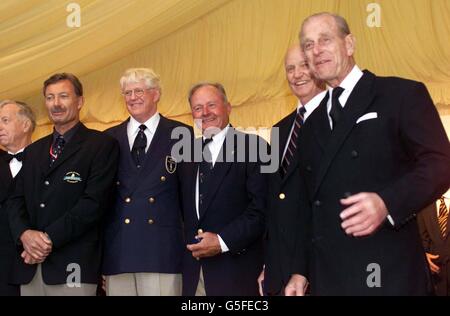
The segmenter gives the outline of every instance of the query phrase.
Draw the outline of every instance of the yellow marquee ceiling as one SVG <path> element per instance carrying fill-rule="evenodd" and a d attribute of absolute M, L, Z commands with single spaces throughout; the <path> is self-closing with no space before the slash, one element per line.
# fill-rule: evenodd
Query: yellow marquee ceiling
<path fill-rule="evenodd" d="M 443 116 L 450 117 L 450 0 L 157 0 L 0 0 L 0 99 L 19 99 L 30 103 L 38 116 L 38 128 L 33 138 L 38 138 L 51 130 L 40 91 L 43 81 L 55 72 L 73 72 L 83 81 L 86 103 L 81 114 L 82 121 L 92 128 L 102 129 L 118 123 L 128 116 L 119 90 L 118 81 L 124 70 L 130 67 L 151 67 L 162 76 L 163 92 L 158 109 L 163 115 L 191 123 L 186 96 L 190 86 L 199 81 L 209 80 L 223 82 L 233 106 L 231 121 L 235 126 L 250 127 L 269 127 L 292 110 L 295 104 L 285 80 L 283 60 L 286 49 L 296 42 L 301 21 L 310 14 L 325 11 L 337 12 L 347 19 L 357 40 L 356 59 L 359 66 L 385 76 L 398 76 L 424 82 Z M 66 25 L 67 5 L 73 2 L 81 6 L 81 28 L 70 28 Z M 369 27 L 366 22 L 370 12 L 368 5 L 376 3 L 380 9 L 381 27 Z"/>
<path fill-rule="evenodd" d="M 61 71 L 72 71 L 81 75 L 97 70 L 114 61 L 158 40 L 220 6 L 229 0 L 80 0 L 72 1 L 50 0 L 1 0 L 0 5 L 0 79 L 0 95 L 12 98 L 29 94 L 39 89 L 43 80 L 53 73 Z M 81 8 L 81 28 L 72 28 L 67 27 L 66 18 L 70 13 L 66 9 L 69 3 L 78 3 Z"/>

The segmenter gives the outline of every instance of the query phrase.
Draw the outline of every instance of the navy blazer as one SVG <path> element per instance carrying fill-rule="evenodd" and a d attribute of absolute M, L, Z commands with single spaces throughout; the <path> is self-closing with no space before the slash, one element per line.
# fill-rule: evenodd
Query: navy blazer
<path fill-rule="evenodd" d="M 181 263 L 184 246 L 182 230 L 181 208 L 179 198 L 179 187 L 177 174 L 180 168 L 171 154 L 172 147 L 178 140 L 170 138 L 172 131 L 177 127 L 191 128 L 179 122 L 165 118 L 161 115 L 159 123 L 146 154 L 143 166 L 139 170 L 132 159 L 127 133 L 127 126 L 129 119 L 117 126 L 111 128 L 105 131 L 119 141 L 120 147 L 120 159 L 117 177 L 117 191 L 113 211 L 109 213 L 105 228 L 103 271 L 104 275 L 111 275 L 123 273 L 151 272 L 164 273 L 181 273 Z"/>
<path fill-rule="evenodd" d="M 343 110 L 342 116 L 336 128 L 331 131 L 326 107 L 327 97 L 305 122 L 300 140 L 300 171 L 303 176 L 301 194 L 308 197 L 307 209 L 311 219 L 304 224 L 306 230 L 309 226 L 312 230 L 309 242 L 312 248 L 310 283 L 312 294 L 319 295 L 423 295 L 428 293 L 429 276 L 428 267 L 423 251 L 414 214 L 440 196 L 450 186 L 450 149 L 449 142 L 435 107 L 424 85 L 418 82 L 392 77 L 378 77 L 368 71 L 364 71 L 364 75 L 355 86 Z M 340 213 L 343 209 L 339 199 L 360 192 L 376 192 L 383 200 L 396 225 L 391 225 L 387 219 L 375 233 L 363 238 L 347 236 L 341 227 Z M 306 257 L 302 252 L 306 247 L 298 247 L 296 258 L 298 273 L 302 270 Z M 368 280 L 380 280 L 382 286 L 369 286 Z M 367 120 L 359 120 L 369 113 Z"/>
<path fill-rule="evenodd" d="M 17 255 L 21 253 L 20 237 L 25 230 L 30 229 L 47 232 L 53 243 L 53 250 L 42 264 L 42 274 L 44 282 L 49 285 L 65 284 L 69 275 L 74 272 L 72 264 L 77 264 L 80 268 L 81 283 L 97 284 L 100 272 L 102 231 L 101 224 L 104 213 L 108 211 L 108 200 L 112 193 L 119 152 L 118 144 L 113 138 L 101 132 L 89 129 L 80 123 L 77 131 L 66 145 L 60 157 L 50 166 L 49 150 L 53 139 L 52 133 L 25 148 L 22 170 L 16 178 L 15 190 L 8 204 L 11 228 L 14 240 L 19 247 Z M 36 271 L 36 265 L 28 265 L 17 259 L 11 278 L 14 284 L 28 284 L 33 278 Z"/>
<path fill-rule="evenodd" d="M 292 255 L 295 250 L 299 224 L 302 220 L 299 210 L 299 206 L 302 198 L 299 193 L 300 181 L 301 182 L 298 161 L 298 154 L 295 154 L 292 158 L 285 176 L 282 178 L 278 168 L 276 172 L 268 174 L 268 192 L 266 218 L 267 234 L 266 238 L 264 291 L 270 295 L 284 295 L 283 289 L 289 280 L 291 275 Z M 297 111 L 295 110 L 276 124 L 273 127 L 271 135 L 271 147 L 274 142 L 274 128 L 278 128 L 279 146 L 278 150 L 279 164 L 280 166 L 286 144 L 289 138 L 291 130 Z"/>
<path fill-rule="evenodd" d="M 205 201 L 205 210 L 199 219 L 196 212 L 195 195 L 198 163 L 192 162 L 183 164 L 181 173 L 184 222 L 184 231 L 187 242 L 192 244 L 199 228 L 205 231 L 219 234 L 230 250 L 212 257 L 197 260 L 193 257 L 191 252 L 186 249 L 183 264 L 183 295 L 194 295 L 198 284 L 200 267 L 203 272 L 206 292 L 207 296 L 230 295 L 258 295 L 257 278 L 263 266 L 262 236 L 264 231 L 264 215 L 266 188 L 266 176 L 260 172 L 261 163 L 257 161 L 251 162 L 247 155 L 244 162 L 216 162 L 208 179 L 208 194 Z M 230 127 L 224 143 L 236 133 L 241 139 L 245 139 L 245 150 L 248 155 L 250 139 L 253 143 L 264 142 L 260 137 L 239 132 Z M 239 150 L 235 141 L 234 150 L 225 153 L 225 156 L 232 157 L 236 160 Z M 200 137 L 196 142 L 202 142 Z"/>

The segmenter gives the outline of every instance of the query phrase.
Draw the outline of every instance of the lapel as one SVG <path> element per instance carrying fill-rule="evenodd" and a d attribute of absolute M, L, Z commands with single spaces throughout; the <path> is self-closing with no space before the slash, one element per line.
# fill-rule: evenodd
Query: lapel
<path fill-rule="evenodd" d="M 41 156 L 42 160 L 42 166 L 48 166 L 44 174 L 45 178 L 55 170 L 68 159 L 76 153 L 78 152 L 81 147 L 81 145 L 85 140 L 87 136 L 88 130 L 84 124 L 80 123 L 80 125 L 70 141 L 65 145 L 61 155 L 53 164 L 51 168 L 49 165 L 50 164 L 49 155 L 49 150 L 52 143 L 53 137 L 52 133 L 49 135 L 43 144 L 47 149 L 45 152 L 46 154 Z"/>
<path fill-rule="evenodd" d="M 317 116 L 317 119 L 311 119 L 312 128 L 318 144 L 319 144 L 322 150 L 325 150 L 327 144 L 329 140 L 331 133 L 330 125 L 327 112 L 327 105 L 329 94 L 327 93 L 316 110 L 310 116 Z"/>
<path fill-rule="evenodd" d="M 290 133 L 298 110 L 294 110 L 288 117 L 287 124 L 280 125 L 280 156 L 279 154 L 280 159 L 280 163 L 279 167 L 281 167 L 281 164 L 283 157 L 284 150 L 287 144 L 290 139 Z M 286 173 L 282 179 L 279 172 L 277 172 L 278 176 L 277 178 L 281 178 L 280 179 L 283 184 L 290 176 L 298 163 L 298 153 L 296 149 L 293 157 L 293 161 L 290 163 Z"/>
<path fill-rule="evenodd" d="M 375 81 L 375 76 L 371 73 L 365 70 L 363 75 L 354 88 L 343 110 L 341 119 L 338 125 L 332 132 L 330 136 L 321 160 L 315 184 L 314 196 L 320 186 L 335 156 L 346 139 L 356 124 L 357 118 L 362 115 L 367 108 L 372 102 L 375 96 L 375 89 L 374 85 Z M 328 115 L 320 115 L 324 118 L 328 120 Z M 326 103 L 325 105 L 325 114 L 326 114 Z M 328 130 L 330 130 L 329 123 L 328 125 Z M 321 109 L 322 113 L 323 114 L 323 109 Z M 320 139 L 323 141 L 322 136 Z"/>
<path fill-rule="evenodd" d="M 425 214 L 426 226 L 432 240 L 440 240 L 442 239 L 442 235 L 439 228 L 437 212 L 438 210 L 435 201 L 431 206 L 426 208 L 423 212 L 428 212 L 428 214 Z"/>
<path fill-rule="evenodd" d="M 217 161 L 216 162 L 209 177 L 207 181 L 208 189 L 205 201 L 205 206 L 199 210 L 203 211 L 200 214 L 200 221 L 203 219 L 205 214 L 208 210 L 211 203 L 220 187 L 220 186 L 232 165 L 236 151 L 237 146 L 237 142 L 235 138 L 234 145 L 234 149 L 231 153 L 223 149 L 226 147 L 227 139 L 234 137 L 236 133 L 233 127 L 230 126 L 218 156 L 218 160 L 222 156 L 225 161 L 221 162 Z"/>
<path fill-rule="evenodd" d="M 290 133 L 296 114 L 296 110 L 294 110 L 291 114 L 290 113 L 286 119 L 286 120 L 285 124 L 280 124 L 282 125 L 278 126 L 279 130 L 279 154 L 280 160 L 279 162 L 281 166 L 281 164 L 282 156 L 283 158 L 284 149 L 286 146 Z"/>
<path fill-rule="evenodd" d="M 154 177 L 154 173 L 162 171 L 156 167 L 160 161 L 165 161 L 167 153 L 167 148 L 170 148 L 169 144 L 170 140 L 170 127 L 168 124 L 168 120 L 161 115 L 160 116 L 160 120 L 153 136 L 149 147 L 145 156 L 145 160 L 142 169 L 138 171 L 138 175 L 135 180 L 130 186 L 130 192 L 134 192 L 138 185 L 143 182 L 142 178 L 159 179 L 159 177 Z M 136 168 L 131 158 L 131 153 L 129 156 L 133 168 L 136 169 Z M 124 135 L 127 136 L 126 129 Z"/>
<path fill-rule="evenodd" d="M 6 197 L 10 187 L 12 180 L 12 175 L 9 166 L 4 157 L 6 154 L 6 152 L 0 150 L 0 180 L 1 178 L 0 185 L 0 205 L 2 202 Z"/>

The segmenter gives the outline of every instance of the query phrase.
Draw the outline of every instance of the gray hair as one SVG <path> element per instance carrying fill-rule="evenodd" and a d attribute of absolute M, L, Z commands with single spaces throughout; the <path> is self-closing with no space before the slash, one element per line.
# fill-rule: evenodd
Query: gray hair
<path fill-rule="evenodd" d="M 19 110 L 18 112 L 18 116 L 19 116 L 24 120 L 29 120 L 31 124 L 31 132 L 35 132 L 34 131 L 36 127 L 36 120 L 35 115 L 30 106 L 25 103 L 25 102 L 10 100 L 4 100 L 0 102 L 0 109 L 7 105 L 12 104 L 17 106 Z"/>
<path fill-rule="evenodd" d="M 317 13 L 310 16 L 306 18 L 303 22 L 301 26 L 300 36 L 300 40 L 303 36 L 303 30 L 304 26 L 310 19 L 323 16 L 329 16 L 333 18 L 334 19 L 342 38 L 343 38 L 348 35 L 351 34 L 349 26 L 346 20 L 342 16 L 328 12 L 320 12 L 322 13 Z"/>
<path fill-rule="evenodd" d="M 149 89 L 152 88 L 158 89 L 161 94 L 161 86 L 160 79 L 159 75 L 155 73 L 152 69 L 148 68 L 131 68 L 126 70 L 120 79 L 120 83 L 122 90 L 125 88 L 126 84 L 131 83 L 139 83 L 143 80 L 148 90 Z"/>
<path fill-rule="evenodd" d="M 228 99 L 226 93 L 226 92 L 222 84 L 218 83 L 206 82 L 202 82 L 195 84 L 190 90 L 188 96 L 189 103 L 191 104 L 191 100 L 194 93 L 199 89 L 206 86 L 210 86 L 215 88 L 219 93 L 224 103 L 228 103 Z"/>

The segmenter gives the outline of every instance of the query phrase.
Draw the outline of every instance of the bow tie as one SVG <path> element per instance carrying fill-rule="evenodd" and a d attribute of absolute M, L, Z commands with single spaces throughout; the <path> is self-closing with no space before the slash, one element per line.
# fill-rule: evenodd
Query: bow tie
<path fill-rule="evenodd" d="M 13 154 L 6 154 L 5 157 L 6 161 L 9 162 L 14 158 L 20 162 L 23 160 L 23 152 L 19 152 L 21 153 Z"/>

